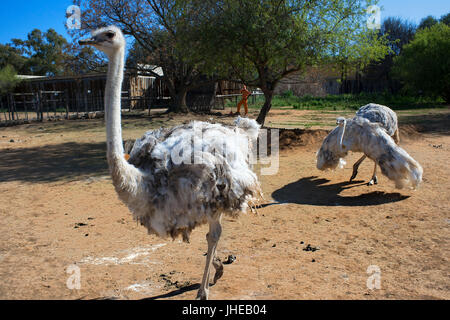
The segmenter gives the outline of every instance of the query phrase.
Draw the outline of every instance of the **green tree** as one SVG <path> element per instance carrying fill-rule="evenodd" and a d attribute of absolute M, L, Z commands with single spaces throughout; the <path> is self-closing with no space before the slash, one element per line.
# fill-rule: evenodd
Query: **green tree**
<path fill-rule="evenodd" d="M 331 61 L 340 68 L 341 74 L 341 86 L 344 84 L 347 77 L 350 72 L 354 72 L 356 76 L 356 79 L 360 79 L 363 69 L 373 62 L 378 61 L 384 57 L 390 52 L 389 48 L 386 44 L 387 40 L 385 36 L 381 37 L 375 32 L 371 32 L 367 33 L 361 33 L 356 35 L 352 43 L 344 43 L 339 46 L 337 52 L 332 57 Z M 341 87 L 341 93 L 343 93 Z"/>
<path fill-rule="evenodd" d="M 20 73 L 24 73 L 25 69 L 25 66 L 27 58 L 23 56 L 22 55 L 21 51 L 15 48 L 8 44 L 2 45 L 4 44 L 0 44 L 0 69 L 2 69 L 9 65 L 9 66 L 13 67 L 16 71 Z"/>
<path fill-rule="evenodd" d="M 380 31 L 379 30 L 381 36 L 385 37 L 390 52 L 381 60 L 370 64 L 365 70 L 365 77 L 372 79 L 385 80 L 391 93 L 396 93 L 400 88 L 398 81 L 392 79 L 391 72 L 394 58 L 402 53 L 403 47 L 413 39 L 417 28 L 415 24 L 397 17 L 388 17 L 383 22 Z"/>
<path fill-rule="evenodd" d="M 436 25 L 439 21 L 434 17 L 430 15 L 422 19 L 418 27 L 419 30 L 432 27 L 432 26 Z"/>
<path fill-rule="evenodd" d="M 188 20 L 199 26 L 198 32 L 184 36 L 185 46 L 198 56 L 214 58 L 229 65 L 233 75 L 247 84 L 260 87 L 265 96 L 265 101 L 257 120 L 262 125 L 270 109 L 273 95 L 277 83 L 286 76 L 295 72 L 304 71 L 306 67 L 335 61 L 339 58 L 364 62 L 373 54 L 367 51 L 376 48 L 378 53 L 384 50 L 379 47 L 378 39 L 366 26 L 367 17 L 366 8 L 375 1 L 335 0 L 298 0 L 294 1 L 282 0 L 231 0 L 225 1 L 199 0 L 194 2 L 197 8 L 201 8 L 198 15 Z"/>
<path fill-rule="evenodd" d="M 77 44 L 70 44 L 65 48 L 64 53 L 64 75 L 77 75 L 95 72 L 106 72 L 107 68 L 106 62 L 102 56 L 90 46 L 85 46 L 81 47 Z"/>
<path fill-rule="evenodd" d="M 380 32 L 387 37 L 388 43 L 391 50 L 391 55 L 400 55 L 404 46 L 410 42 L 414 37 L 416 30 L 416 25 L 406 20 L 396 17 L 387 17 L 383 22 Z"/>
<path fill-rule="evenodd" d="M 73 3 L 81 6 L 83 14 L 82 19 L 84 29 L 80 32 L 73 32 L 74 37 L 81 37 L 88 31 L 111 24 L 115 24 L 121 28 L 125 35 L 134 40 L 131 56 L 127 63 L 128 67 L 136 67 L 146 64 L 162 67 L 164 74 L 160 74 L 146 67 L 140 71 L 162 79 L 169 91 L 172 103 L 169 108 L 169 112 L 187 112 L 186 97 L 188 91 L 205 83 L 210 83 L 213 79 L 206 79 L 200 70 L 206 59 L 200 56 L 189 60 L 185 59 L 183 48 L 179 44 L 182 37 L 192 29 L 191 22 L 184 18 L 195 16 L 196 7 L 190 5 L 191 1 L 181 0 L 132 0 L 128 1 L 106 0 L 82 0 Z"/>
<path fill-rule="evenodd" d="M 406 90 L 415 93 L 422 92 L 427 95 L 434 96 L 441 96 L 448 104 L 450 101 L 450 60 L 447 55 L 450 51 L 450 27 L 441 22 L 431 27 L 418 31 L 413 41 L 404 47 L 401 55 L 394 60 L 394 75 L 402 81 Z"/>
<path fill-rule="evenodd" d="M 26 40 L 16 39 L 12 39 L 12 45 L 22 56 L 27 58 L 22 69 L 25 73 L 33 75 L 43 75 L 50 76 L 61 75 L 65 73 L 65 63 L 67 56 L 65 52 L 67 45 L 67 40 L 53 29 L 49 29 L 46 33 L 42 33 L 39 29 L 35 29 L 29 33 Z"/>
<path fill-rule="evenodd" d="M 440 22 L 441 22 L 447 25 L 448 26 L 450 26 L 450 13 L 446 13 L 448 14 L 444 15 L 440 18 Z"/>
<path fill-rule="evenodd" d="M 105 70 L 105 64 L 90 46 L 81 48 L 77 45 L 69 44 L 65 38 L 52 29 L 44 33 L 37 29 L 33 29 L 27 36 L 26 40 L 18 39 L 12 39 L 10 44 L 0 45 L 0 69 L 10 65 L 20 74 L 35 75 L 44 75 L 48 76 L 82 74 L 95 70 L 96 71 Z"/>
<path fill-rule="evenodd" d="M 11 92 L 20 81 L 15 70 L 11 65 L 8 65 L 1 69 L 0 70 L 0 96 Z"/>

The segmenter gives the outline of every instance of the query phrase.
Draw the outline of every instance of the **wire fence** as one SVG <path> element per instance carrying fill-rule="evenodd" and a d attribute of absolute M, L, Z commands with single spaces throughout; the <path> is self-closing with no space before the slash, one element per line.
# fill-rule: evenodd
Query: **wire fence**
<path fill-rule="evenodd" d="M 104 118 L 104 99 L 103 95 L 95 95 L 91 94 L 80 97 L 69 98 L 67 91 L 45 91 L 41 90 L 35 93 L 15 93 L 7 95 L 5 99 L 0 99 L 0 126 L 6 126 L 27 123 L 34 121 L 47 121 L 85 119 Z M 229 107 L 233 109 L 238 103 L 243 95 L 239 94 L 216 95 L 199 94 L 189 98 L 188 105 L 189 109 L 194 112 L 200 112 L 207 113 L 213 110 L 224 110 Z M 122 91 L 122 110 L 131 112 L 137 110 L 142 111 L 147 109 L 149 115 L 152 109 L 164 109 L 169 107 L 171 101 L 170 97 L 161 97 L 155 98 L 147 96 L 130 96 L 128 91 Z M 254 104 L 262 102 L 263 97 L 262 93 L 254 92 L 248 99 L 249 104 Z"/>
<path fill-rule="evenodd" d="M 66 91 L 41 91 L 34 93 L 16 93 L 10 94 L 0 100 L 0 125 L 4 126 L 27 123 L 34 121 L 47 121 L 67 119 L 69 120 L 80 119 L 87 119 L 100 118 L 104 117 L 104 99 L 103 95 L 90 95 L 86 97 L 78 97 L 70 98 Z M 131 112 L 131 110 L 148 110 L 156 108 L 167 108 L 170 103 L 170 97 L 165 97 L 153 98 L 148 96 L 136 97 L 130 96 L 128 91 L 122 91 L 122 110 Z"/>

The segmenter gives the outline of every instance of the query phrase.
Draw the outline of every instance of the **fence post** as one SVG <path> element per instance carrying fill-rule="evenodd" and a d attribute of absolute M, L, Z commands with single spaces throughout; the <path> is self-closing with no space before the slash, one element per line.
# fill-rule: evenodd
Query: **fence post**
<path fill-rule="evenodd" d="M 8 96 L 9 103 L 8 104 L 9 106 L 10 120 L 14 121 L 15 120 L 14 113 L 13 98 L 11 93 L 9 93 Z"/>
<path fill-rule="evenodd" d="M 34 93 L 33 91 L 33 106 L 36 113 L 38 112 L 39 105 L 38 100 L 38 93 Z M 38 116 L 37 119 L 38 121 Z"/>
<path fill-rule="evenodd" d="M 27 96 L 23 95 L 23 101 L 25 112 L 25 119 L 28 120 L 27 104 L 26 97 Z"/>
<path fill-rule="evenodd" d="M 50 105 L 47 100 L 48 99 L 44 98 L 42 99 L 45 100 L 46 104 L 45 102 L 46 108 L 47 118 L 47 122 L 48 121 L 50 117 L 49 114 Z M 44 96 L 45 96 L 45 94 L 47 93 L 43 92 Z"/>
<path fill-rule="evenodd" d="M 10 121 L 12 120 L 11 113 L 11 101 L 10 94 L 7 94 L 7 98 L 8 114 L 8 120 Z"/>
<path fill-rule="evenodd" d="M 0 109 L 2 109 L 4 114 L 5 120 L 6 123 L 7 121 L 7 117 L 6 112 L 3 105 L 3 97 L 0 97 Z"/>
<path fill-rule="evenodd" d="M 55 121 L 57 116 L 58 101 L 56 100 L 59 100 L 60 95 L 55 92 L 53 94 L 53 103 L 52 103 L 54 106 L 54 113 Z M 58 99 L 55 97 L 58 96 Z"/>
<path fill-rule="evenodd" d="M 11 94 L 13 110 L 13 113 L 15 120 L 20 120 L 20 116 L 18 112 L 16 107 L 16 103 L 15 98 L 13 94 Z"/>
<path fill-rule="evenodd" d="M 43 120 L 43 113 L 42 90 L 39 90 L 38 93 L 38 101 L 37 116 L 37 120 L 40 122 L 44 121 Z"/>
<path fill-rule="evenodd" d="M 89 107 L 87 95 L 87 87 L 86 80 L 83 80 L 83 99 L 85 106 L 85 112 L 87 115 L 89 111 Z"/>
<path fill-rule="evenodd" d="M 69 117 L 69 97 L 67 88 L 66 90 L 64 90 L 65 107 L 66 111 L 66 118 L 68 121 Z"/>
<path fill-rule="evenodd" d="M 152 96 L 149 96 L 148 99 L 148 115 L 150 116 L 151 114 L 151 110 Z"/>
<path fill-rule="evenodd" d="M 80 95 L 77 91 L 75 94 L 76 104 L 77 111 L 76 109 L 77 120 L 79 117 L 79 101 Z"/>

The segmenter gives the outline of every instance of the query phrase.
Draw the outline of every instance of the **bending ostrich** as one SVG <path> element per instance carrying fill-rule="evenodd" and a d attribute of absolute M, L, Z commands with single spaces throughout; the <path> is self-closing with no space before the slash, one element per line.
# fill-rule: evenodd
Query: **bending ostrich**
<path fill-rule="evenodd" d="M 317 154 L 317 166 L 318 170 L 334 169 L 341 163 L 349 151 L 360 152 L 374 161 L 381 169 L 382 173 L 391 180 L 395 181 L 396 187 L 400 189 L 409 185 L 415 189 L 421 183 L 422 179 L 423 170 L 419 163 L 412 158 L 407 152 L 398 146 L 394 140 L 379 123 L 374 123 L 363 117 L 357 116 L 352 119 L 337 118 L 337 122 L 338 126 L 327 136 Z"/>
<path fill-rule="evenodd" d="M 80 45 L 91 45 L 104 52 L 109 59 L 105 98 L 105 107 L 107 138 L 107 157 L 112 180 L 119 197 L 128 207 L 134 218 L 147 228 L 149 233 L 164 237 L 182 235 L 183 241 L 188 242 L 190 233 L 196 226 L 209 223 L 209 231 L 206 237 L 208 245 L 206 264 L 201 285 L 197 295 L 197 299 L 207 299 L 209 291 L 209 279 L 211 263 L 216 268 L 214 283 L 222 276 L 223 268 L 221 261 L 215 258 L 216 248 L 222 231 L 221 220 L 222 214 L 236 216 L 247 209 L 249 202 L 255 200 L 261 194 L 257 176 L 251 171 L 248 156 L 248 138 L 257 139 L 259 125 L 253 120 L 238 118 L 235 127 L 199 122 L 194 122 L 169 129 L 164 128 L 148 132 L 135 142 L 127 162 L 124 156 L 121 128 L 121 90 L 123 75 L 125 46 L 126 42 L 120 29 L 112 25 L 93 32 L 91 39 L 80 41 Z"/>
<path fill-rule="evenodd" d="M 371 122 L 375 123 L 379 123 L 381 127 L 385 129 L 388 134 L 392 137 L 397 144 L 400 142 L 397 116 L 395 112 L 386 106 L 371 103 L 362 107 L 357 111 L 356 116 L 368 119 Z M 360 164 L 365 160 L 367 156 L 363 155 L 353 166 L 353 172 L 351 177 L 350 182 L 356 178 Z M 371 179 L 368 185 L 378 184 L 378 179 L 376 173 L 377 167 L 377 163 L 375 162 L 373 174 Z"/>

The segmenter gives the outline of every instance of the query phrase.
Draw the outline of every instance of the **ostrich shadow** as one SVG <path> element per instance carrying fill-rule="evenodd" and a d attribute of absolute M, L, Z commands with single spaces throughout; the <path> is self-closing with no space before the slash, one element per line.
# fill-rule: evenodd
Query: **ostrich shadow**
<path fill-rule="evenodd" d="M 288 184 L 272 193 L 272 198 L 278 202 L 276 203 L 263 205 L 263 207 L 272 205 L 292 203 L 295 204 L 303 204 L 317 206 L 356 206 L 379 205 L 402 201 L 410 197 L 397 193 L 387 193 L 380 191 L 375 191 L 354 196 L 341 196 L 340 193 L 345 190 L 366 185 L 363 181 L 343 182 L 332 184 L 326 184 L 331 181 L 315 176 L 302 178 L 296 182 Z"/>
<path fill-rule="evenodd" d="M 200 283 L 195 283 L 197 284 L 192 284 L 180 287 L 175 290 L 162 294 L 151 297 L 144 298 L 141 300 L 155 300 L 168 298 L 177 296 L 182 294 L 186 292 L 197 290 L 200 288 Z M 215 283 L 210 283 L 209 286 L 210 288 L 216 285 Z"/>
<path fill-rule="evenodd" d="M 175 290 L 162 294 L 151 297 L 144 298 L 141 300 L 152 300 L 163 299 L 173 297 L 182 294 L 186 292 L 197 290 L 200 288 L 200 284 L 198 282 L 197 284 L 193 284 L 179 288 Z M 210 284 L 210 287 L 214 285 L 212 284 Z"/>
<path fill-rule="evenodd" d="M 25 148 L 5 149 L 0 152 L 0 182 L 7 182 L 14 181 L 36 183 L 43 183 L 77 181 L 81 179 L 96 177 L 108 176 L 109 174 L 106 158 L 106 143 L 81 143 L 69 142 L 59 144 Z"/>

